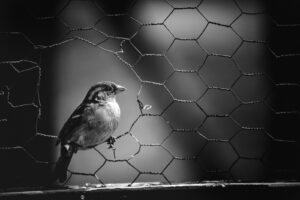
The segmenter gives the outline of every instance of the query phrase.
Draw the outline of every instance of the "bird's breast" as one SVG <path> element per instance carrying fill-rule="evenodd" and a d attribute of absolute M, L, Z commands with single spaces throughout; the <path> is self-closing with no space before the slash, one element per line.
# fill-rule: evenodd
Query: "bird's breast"
<path fill-rule="evenodd" d="M 118 104 L 115 100 L 110 100 L 112 101 L 108 101 L 106 104 L 95 109 L 95 116 L 97 120 L 109 120 L 107 121 L 114 119 L 119 119 L 121 114 L 119 105 Z"/>
<path fill-rule="evenodd" d="M 86 112 L 84 117 L 87 122 L 87 124 L 83 126 L 79 129 L 77 131 L 76 143 L 80 145 L 83 149 L 100 144 L 106 141 L 113 133 L 117 128 L 120 117 L 120 109 L 118 104 L 114 101 L 109 101 L 103 105 L 94 105 Z"/>

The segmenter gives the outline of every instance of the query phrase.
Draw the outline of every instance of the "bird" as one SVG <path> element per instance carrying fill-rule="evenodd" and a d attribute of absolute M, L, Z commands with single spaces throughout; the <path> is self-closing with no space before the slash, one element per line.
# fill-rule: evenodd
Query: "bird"
<path fill-rule="evenodd" d="M 63 126 L 58 136 L 58 141 L 56 145 L 61 144 L 60 156 L 56 163 L 54 171 L 54 180 L 59 180 L 59 182 L 64 182 L 67 178 L 67 170 L 72 158 L 73 154 L 80 150 L 85 150 L 93 148 L 103 143 L 107 142 L 112 149 L 115 139 L 112 135 L 116 129 L 120 120 L 121 112 L 119 105 L 116 100 L 116 95 L 126 90 L 126 88 L 111 81 L 103 81 L 95 84 L 89 89 L 85 97 L 81 103 L 70 116 Z"/>

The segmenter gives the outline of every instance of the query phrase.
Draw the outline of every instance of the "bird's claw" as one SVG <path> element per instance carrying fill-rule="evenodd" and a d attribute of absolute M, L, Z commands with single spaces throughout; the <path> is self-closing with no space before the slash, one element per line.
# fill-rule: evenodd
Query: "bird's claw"
<path fill-rule="evenodd" d="M 108 137 L 107 144 L 110 146 L 107 148 L 111 149 L 114 149 L 114 143 L 116 142 L 116 138 L 112 136 L 109 138 Z"/>

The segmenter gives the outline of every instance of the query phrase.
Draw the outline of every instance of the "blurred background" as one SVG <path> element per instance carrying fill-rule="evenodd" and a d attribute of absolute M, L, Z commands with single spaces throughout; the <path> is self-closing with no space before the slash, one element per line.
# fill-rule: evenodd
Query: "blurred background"
<path fill-rule="evenodd" d="M 299 80 L 295 74 L 300 52 L 297 35 L 300 21 L 294 9 L 298 2 L 292 1 L 284 6 L 276 2 L 267 3 L 260 0 L 158 0 L 112 1 L 108 2 L 97 0 L 83 1 L 79 0 L 65 1 L 29 1 L 25 3 L 17 0 L 0 2 L 0 130 L 1 186 L 6 187 L 38 185 L 48 184 L 61 147 L 55 145 L 56 137 L 66 120 L 83 99 L 90 86 L 99 81 L 113 81 L 126 87 L 127 91 L 117 97 L 123 114 L 115 134 L 117 138 L 114 151 L 104 144 L 90 150 L 78 152 L 72 159 L 67 180 L 63 185 L 82 185 L 86 183 L 115 183 L 160 182 L 165 184 L 217 180 L 252 182 L 271 181 L 299 181 L 299 99 L 296 94 L 299 90 Z"/>

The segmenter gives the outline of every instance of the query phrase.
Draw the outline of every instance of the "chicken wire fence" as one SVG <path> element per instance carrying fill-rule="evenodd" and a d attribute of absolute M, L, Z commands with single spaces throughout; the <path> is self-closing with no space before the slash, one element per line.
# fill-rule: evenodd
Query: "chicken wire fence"
<path fill-rule="evenodd" d="M 295 94 L 299 89 L 298 79 L 292 80 L 286 79 L 283 66 L 299 56 L 297 53 L 279 53 L 273 48 L 272 31 L 284 27 L 297 27 L 298 25 L 280 25 L 269 15 L 261 1 L 195 1 L 182 1 L 170 0 L 125 2 L 121 10 L 118 5 L 112 6 L 100 1 L 80 1 L 74 0 L 55 5 L 54 14 L 43 13 L 42 5 L 25 7 L 30 28 L 13 20 L 3 23 L 0 34 L 0 109 L 0 129 L 2 135 L 0 153 L 2 162 L 1 181 L 2 185 L 26 184 L 29 179 L 38 179 L 49 175 L 55 162 L 52 155 L 56 148 L 57 134 L 41 130 L 39 124 L 43 115 L 42 92 L 48 99 L 46 92 L 41 90 L 51 70 L 43 65 L 47 62 L 55 62 L 47 57 L 47 51 L 76 42 L 113 56 L 122 67 L 128 69 L 135 78 L 139 85 L 134 97 L 134 104 L 139 111 L 129 115 L 120 104 L 123 114 L 121 121 L 125 118 L 133 119 L 127 129 L 123 128 L 117 130 L 115 149 L 111 150 L 104 144 L 86 152 L 79 152 L 74 155 L 65 184 L 101 183 L 126 182 L 130 184 L 138 182 L 159 182 L 168 184 L 184 182 L 195 182 L 211 180 L 246 181 L 274 181 L 279 180 L 294 181 L 299 179 L 298 157 L 299 153 L 297 126 L 299 119 L 298 103 Z M 12 27 L 13 22 L 22 27 Z M 98 63 L 98 71 L 103 70 Z M 84 67 L 89 72 L 89 65 Z M 90 17 L 87 13 L 94 13 Z M 69 74 L 63 74 L 63 78 Z"/>

